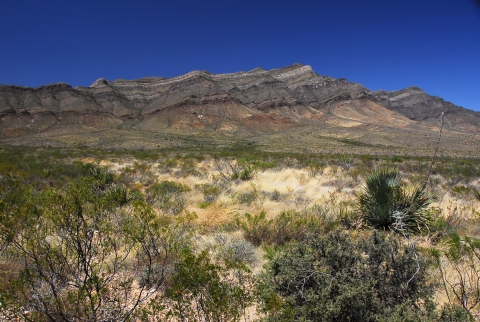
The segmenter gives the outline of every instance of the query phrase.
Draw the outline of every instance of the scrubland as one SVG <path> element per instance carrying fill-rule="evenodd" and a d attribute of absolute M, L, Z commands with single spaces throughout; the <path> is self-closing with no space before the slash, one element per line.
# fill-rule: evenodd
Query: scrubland
<path fill-rule="evenodd" d="M 429 157 L 266 153 L 247 145 L 209 151 L 163 149 L 142 151 L 10 148 L 0 149 L 0 306 L 2 319 L 42 321 L 111 321 L 115 320 L 150 321 L 350 321 L 458 321 L 479 319 L 480 311 L 480 160 L 464 158 L 437 158 L 433 164 Z M 366 181 L 372 174 L 387 169 L 398 173 L 405 196 L 424 185 L 429 207 L 422 213 L 427 223 L 411 231 L 394 226 L 372 227 L 359 203 L 359 195 L 366 190 Z"/>

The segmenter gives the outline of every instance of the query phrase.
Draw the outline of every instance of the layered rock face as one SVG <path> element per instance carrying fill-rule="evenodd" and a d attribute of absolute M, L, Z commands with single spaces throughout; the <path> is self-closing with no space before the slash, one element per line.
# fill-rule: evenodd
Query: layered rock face
<path fill-rule="evenodd" d="M 427 94 L 422 90 L 417 87 L 410 87 L 402 90 L 389 92 L 383 91 L 377 91 L 372 93 L 374 97 L 380 104 L 393 111 L 395 111 L 413 120 L 421 122 L 425 122 L 432 125 L 438 125 L 439 113 L 444 112 L 445 126 L 450 129 L 465 132 L 479 132 L 480 124 L 480 113 L 465 109 L 445 101 L 441 98 L 436 96 L 431 96 Z"/>
<path fill-rule="evenodd" d="M 327 124 L 348 127 L 357 127 L 372 124 L 386 124 L 399 127 L 419 126 L 423 124 L 438 125 L 439 115 L 445 111 L 445 123 L 449 130 L 480 133 L 480 113 L 467 110 L 429 95 L 416 87 L 394 92 L 377 91 L 371 92 L 360 84 L 318 75 L 307 65 L 296 64 L 291 66 L 267 71 L 260 68 L 247 72 L 214 75 L 204 71 L 194 71 L 182 76 L 171 78 L 149 77 L 131 81 L 127 80 L 110 81 L 100 78 L 89 87 L 75 87 L 61 83 L 32 88 L 0 85 L 0 135 L 9 137 L 46 132 L 53 130 L 79 128 L 90 130 L 99 130 L 112 128 L 133 129 L 156 132 L 170 130 L 191 132 L 200 131 L 213 131 L 221 133 L 238 133 L 256 131 L 276 131 L 305 124 Z"/>

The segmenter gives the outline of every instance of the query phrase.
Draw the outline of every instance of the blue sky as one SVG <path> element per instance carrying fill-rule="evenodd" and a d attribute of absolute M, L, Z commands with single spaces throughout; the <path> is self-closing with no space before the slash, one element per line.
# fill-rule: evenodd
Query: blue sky
<path fill-rule="evenodd" d="M 119 78 L 132 79 L 148 76 L 172 77 L 194 70 L 207 70 L 213 73 L 226 73 L 262 67 L 268 69 L 284 67 L 296 62 L 311 65 L 317 73 L 360 83 L 372 90 L 396 90 L 416 85 L 432 95 L 436 95 L 463 107 L 480 111 L 480 2 L 473 0 L 303 0 L 182 1 L 84 0 L 54 1 L 0 0 L 0 83 L 34 87 L 55 82 L 64 82 L 72 85 L 88 86 L 100 77 L 112 80 Z"/>

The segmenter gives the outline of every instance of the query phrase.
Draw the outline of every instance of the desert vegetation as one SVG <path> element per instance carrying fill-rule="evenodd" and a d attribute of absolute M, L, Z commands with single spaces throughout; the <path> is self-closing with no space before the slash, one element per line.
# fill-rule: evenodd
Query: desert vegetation
<path fill-rule="evenodd" d="M 127 151 L 123 150 L 2 148 L 0 152 L 0 320 L 53 321 L 437 321 L 473 321 L 480 318 L 480 163 L 478 159 L 460 158 L 438 158 L 429 174 L 431 159 L 405 155 L 383 156 L 264 152 L 248 142 L 210 150 L 163 149 Z"/>

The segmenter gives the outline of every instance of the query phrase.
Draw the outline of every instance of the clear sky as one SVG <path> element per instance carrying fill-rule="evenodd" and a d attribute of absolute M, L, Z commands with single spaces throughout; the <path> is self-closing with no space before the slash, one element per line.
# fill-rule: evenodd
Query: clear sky
<path fill-rule="evenodd" d="M 34 87 L 55 82 L 64 82 L 72 85 L 88 86 L 100 77 L 112 80 L 119 78 L 132 79 L 148 76 L 174 77 L 195 70 L 207 70 L 213 73 L 224 73 L 250 70 L 260 66 L 266 69 L 278 68 L 298 63 L 311 65 L 317 73 L 360 83 L 372 90 L 396 90 L 416 85 L 432 95 L 436 95 L 463 107 L 480 111 L 480 2 L 475 0 L 244 0 L 155 1 L 151 0 L 57 0 L 0 0 L 0 83 Z"/>

